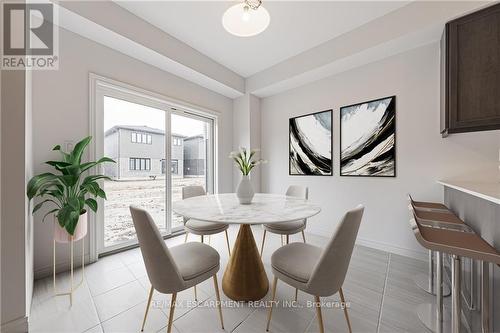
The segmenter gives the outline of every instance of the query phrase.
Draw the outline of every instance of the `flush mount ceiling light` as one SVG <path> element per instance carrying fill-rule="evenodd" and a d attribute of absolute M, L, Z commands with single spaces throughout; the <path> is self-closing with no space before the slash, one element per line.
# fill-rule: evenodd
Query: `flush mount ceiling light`
<path fill-rule="evenodd" d="M 226 10 L 222 18 L 222 24 L 227 31 L 235 36 L 244 37 L 254 36 L 264 31 L 268 26 L 270 22 L 270 16 L 268 11 L 261 5 L 262 1 L 260 0 L 246 0 L 243 2 L 232 6 Z"/>

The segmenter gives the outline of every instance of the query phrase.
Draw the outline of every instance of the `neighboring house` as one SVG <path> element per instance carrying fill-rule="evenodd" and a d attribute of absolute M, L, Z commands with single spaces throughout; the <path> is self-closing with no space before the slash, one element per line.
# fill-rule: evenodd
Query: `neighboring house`
<path fill-rule="evenodd" d="M 115 164 L 105 164 L 105 174 L 115 179 L 137 178 L 161 176 L 165 174 L 167 165 L 164 158 L 165 146 L 165 134 L 163 130 L 153 128 L 145 126 L 132 126 L 118 125 L 111 128 L 105 132 L 104 149 L 104 154 L 118 162 Z M 172 135 L 172 150 L 171 171 L 174 176 L 183 176 L 183 160 L 184 156 L 183 147 L 183 141 L 185 137 L 181 135 Z"/>
<path fill-rule="evenodd" d="M 205 138 L 201 135 L 196 135 L 184 139 L 184 176 L 199 176 L 205 174 L 205 164 L 207 153 L 206 151 L 207 147 Z"/>

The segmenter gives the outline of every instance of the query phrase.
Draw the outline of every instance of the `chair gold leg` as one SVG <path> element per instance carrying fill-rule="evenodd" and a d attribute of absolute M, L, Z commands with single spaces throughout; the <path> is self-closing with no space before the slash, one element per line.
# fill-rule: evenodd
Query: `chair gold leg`
<path fill-rule="evenodd" d="M 352 333 L 352 329 L 348 313 L 347 309 L 345 306 L 345 300 L 342 288 L 340 288 L 339 293 L 341 300 L 344 306 L 344 312 L 348 327 L 349 331 L 349 333 Z"/>
<path fill-rule="evenodd" d="M 262 241 L 260 255 L 262 259 L 263 250 L 266 236 L 266 234 L 267 232 L 268 231 L 264 230 Z"/>
<path fill-rule="evenodd" d="M 289 244 L 289 235 L 286 235 L 286 244 Z"/>
<path fill-rule="evenodd" d="M 231 256 L 230 242 L 229 241 L 228 232 L 229 231 L 225 230 L 225 234 L 228 250 L 229 256 Z"/>
<path fill-rule="evenodd" d="M 302 233 L 303 242 L 306 243 L 305 234 L 303 230 L 302 230 L 301 234 Z"/>
<path fill-rule="evenodd" d="M 319 296 L 315 296 L 316 308 L 318 320 L 319 327 L 320 333 L 324 333 L 324 330 L 323 321 L 321 309 L 320 300 Z"/>
<path fill-rule="evenodd" d="M 281 245 L 284 246 L 284 236 L 282 235 L 280 235 L 281 239 Z"/>
<path fill-rule="evenodd" d="M 277 285 L 278 279 L 277 277 L 274 277 L 273 287 L 272 294 L 272 300 L 269 311 L 268 315 L 268 319 L 266 327 L 266 331 L 269 331 L 269 329 L 272 313 L 272 307 L 275 300 L 276 292 Z"/>
<path fill-rule="evenodd" d="M 222 313 L 220 296 L 217 278 L 217 277 L 216 273 L 213 277 L 215 291 L 216 293 L 217 305 L 218 307 L 220 320 L 221 324 L 221 328 L 224 330 L 223 316 Z"/>
<path fill-rule="evenodd" d="M 197 296 L 197 290 L 196 285 L 192 288 L 194 288 L 194 291 L 195 301 L 198 301 Z"/>
<path fill-rule="evenodd" d="M 142 325 L 141 330 L 141 332 L 145 330 L 144 329 L 148 313 L 154 290 L 153 286 L 151 286 L 149 293 L 146 309 Z"/>
<path fill-rule="evenodd" d="M 188 239 L 188 232 L 185 232 L 185 236 L 184 243 L 186 243 Z"/>
<path fill-rule="evenodd" d="M 172 296 L 170 309 L 169 316 L 168 320 L 167 333 L 171 333 L 173 320 L 177 293 L 173 293 Z"/>

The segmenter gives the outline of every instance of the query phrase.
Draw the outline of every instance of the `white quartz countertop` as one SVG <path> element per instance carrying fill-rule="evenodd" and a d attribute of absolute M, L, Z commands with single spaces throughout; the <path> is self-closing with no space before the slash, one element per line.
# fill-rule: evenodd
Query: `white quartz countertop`
<path fill-rule="evenodd" d="M 459 191 L 481 198 L 485 200 L 500 204 L 500 180 L 482 181 L 477 181 L 455 180 L 441 180 L 437 182 L 446 187 L 452 188 Z"/>

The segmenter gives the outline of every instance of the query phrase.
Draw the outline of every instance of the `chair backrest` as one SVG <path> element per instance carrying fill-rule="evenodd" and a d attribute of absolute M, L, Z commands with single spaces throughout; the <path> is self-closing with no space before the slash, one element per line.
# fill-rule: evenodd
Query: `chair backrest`
<path fill-rule="evenodd" d="M 292 185 L 290 186 L 289 186 L 286 192 L 286 195 L 305 199 L 308 199 L 308 187 L 301 186 L 297 185 Z"/>
<path fill-rule="evenodd" d="M 297 197 L 297 198 L 308 199 L 308 187 L 296 185 L 290 185 L 287 190 L 286 192 L 286 196 Z M 307 223 L 307 219 L 303 219 L 302 221 L 305 225 Z"/>
<path fill-rule="evenodd" d="M 182 188 L 182 199 L 185 199 L 198 196 L 206 195 L 206 193 L 203 187 L 201 186 L 185 186 L 183 187 Z"/>
<path fill-rule="evenodd" d="M 358 205 L 356 208 L 346 213 L 323 252 L 318 262 L 313 270 L 311 277 L 308 283 L 308 291 L 319 296 L 329 296 L 334 294 L 342 287 L 348 268 L 364 210 L 363 205 Z"/>
<path fill-rule="evenodd" d="M 203 187 L 198 185 L 194 185 L 192 186 L 186 186 L 182 187 L 182 199 L 187 199 L 193 197 L 199 196 L 206 195 L 206 193 Z M 183 220 L 184 224 L 190 219 L 183 217 Z"/>
<path fill-rule="evenodd" d="M 160 292 L 165 293 L 170 293 L 179 291 L 184 289 L 184 281 L 178 270 L 177 266 L 158 229 L 149 213 L 143 209 L 134 206 L 130 206 L 130 210 L 137 235 L 141 251 L 149 279 L 153 287 Z"/>

